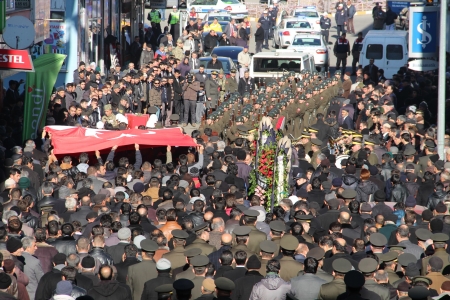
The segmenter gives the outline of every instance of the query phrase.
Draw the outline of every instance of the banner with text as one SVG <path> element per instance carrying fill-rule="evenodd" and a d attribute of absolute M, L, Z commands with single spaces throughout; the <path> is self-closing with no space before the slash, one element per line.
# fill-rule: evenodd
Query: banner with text
<path fill-rule="evenodd" d="M 59 72 L 66 57 L 66 55 L 60 54 L 44 54 L 33 61 L 35 72 L 27 73 L 25 92 L 24 114 L 23 135 L 23 140 L 30 139 L 36 139 L 38 129 L 43 127 L 45 124 L 47 109 L 51 94 Z"/>

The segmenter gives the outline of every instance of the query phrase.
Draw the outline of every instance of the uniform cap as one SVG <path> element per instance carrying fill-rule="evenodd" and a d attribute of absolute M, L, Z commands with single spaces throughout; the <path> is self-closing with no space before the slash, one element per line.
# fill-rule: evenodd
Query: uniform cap
<path fill-rule="evenodd" d="M 236 226 L 238 227 L 234 228 L 233 233 L 237 236 L 248 236 L 251 231 L 251 228 L 248 226 Z"/>
<path fill-rule="evenodd" d="M 176 290 L 183 291 L 191 290 L 194 288 L 194 284 L 191 280 L 182 278 L 184 279 L 180 279 L 176 280 L 173 284 L 173 288 Z"/>
<path fill-rule="evenodd" d="M 425 241 L 431 238 L 432 234 L 429 230 L 422 228 L 418 228 L 415 232 L 416 235 L 419 240 Z"/>
<path fill-rule="evenodd" d="M 202 251 L 201 249 L 197 248 L 190 248 L 192 249 L 185 250 L 183 254 L 188 258 L 191 258 L 196 256 L 201 255 Z"/>
<path fill-rule="evenodd" d="M 158 110 L 155 106 L 153 106 L 149 108 L 149 113 L 152 114 L 156 114 Z"/>
<path fill-rule="evenodd" d="M 396 260 L 398 257 L 398 253 L 395 251 L 389 251 L 389 252 L 382 254 L 378 256 L 380 260 L 384 262 L 388 262 Z"/>
<path fill-rule="evenodd" d="M 173 121 L 179 121 L 179 115 L 177 114 L 173 114 L 170 116 L 170 120 Z"/>
<path fill-rule="evenodd" d="M 372 273 L 376 271 L 378 267 L 378 264 L 376 260 L 372 258 L 365 258 L 361 260 L 358 265 L 359 270 L 364 273 Z"/>
<path fill-rule="evenodd" d="M 275 220 L 270 222 L 269 226 L 272 231 L 284 232 L 286 228 L 284 223 L 281 221 Z"/>
<path fill-rule="evenodd" d="M 268 253 L 274 253 L 276 252 L 278 247 L 277 244 L 272 241 L 267 240 L 260 242 L 260 247 L 261 251 Z"/>
<path fill-rule="evenodd" d="M 215 283 L 217 289 L 226 291 L 230 291 L 234 290 L 235 286 L 234 282 L 227 278 L 223 277 L 218 277 L 220 278 L 215 279 L 214 283 Z"/>
<path fill-rule="evenodd" d="M 148 239 L 144 239 L 140 244 L 141 248 L 142 251 L 147 252 L 154 252 L 159 248 L 157 244 L 157 243 L 152 240 Z"/>
<path fill-rule="evenodd" d="M 325 254 L 325 251 L 320 247 L 315 247 L 308 251 L 306 257 L 312 257 L 319 261 L 323 259 Z"/>
<path fill-rule="evenodd" d="M 424 276 L 417 276 L 413 278 L 413 284 L 415 284 L 417 282 L 423 282 L 427 284 L 427 285 L 431 285 L 432 284 L 432 280 L 428 277 Z"/>
<path fill-rule="evenodd" d="M 245 216 L 256 217 L 258 217 L 259 213 L 255 210 L 252 210 L 248 209 L 243 212 Z"/>
<path fill-rule="evenodd" d="M 176 229 L 171 231 L 172 236 L 178 239 L 187 239 L 189 236 L 190 235 L 186 232 L 182 230 Z"/>
<path fill-rule="evenodd" d="M 316 138 L 312 138 L 314 139 L 311 139 L 311 142 L 313 145 L 320 146 L 323 144 L 322 141 Z"/>
<path fill-rule="evenodd" d="M 286 250 L 290 250 L 292 251 L 296 249 L 299 243 L 298 239 L 295 237 L 291 235 L 284 235 L 281 239 L 280 244 L 281 248 L 285 249 Z"/>
<path fill-rule="evenodd" d="M 356 198 L 356 191 L 352 189 L 345 189 L 341 194 L 341 196 L 345 199 L 351 199 Z"/>
<path fill-rule="evenodd" d="M 208 257 L 204 255 L 198 255 L 192 258 L 191 257 L 190 263 L 195 267 L 199 267 L 206 266 L 210 261 Z"/>
<path fill-rule="evenodd" d="M 112 110 L 112 106 L 109 104 L 108 104 L 104 106 L 104 110 L 106 111 L 107 110 Z"/>
<path fill-rule="evenodd" d="M 387 239 L 383 234 L 379 233 L 372 233 L 370 236 L 370 242 L 373 246 L 378 247 L 384 247 L 387 243 Z"/>
<path fill-rule="evenodd" d="M 359 289 L 360 288 L 364 285 L 365 281 L 364 275 L 359 272 L 355 270 L 352 270 L 345 274 L 344 281 L 347 287 L 355 289 Z"/>
<path fill-rule="evenodd" d="M 410 268 L 409 267 L 409 264 L 412 263 L 414 263 L 414 265 L 417 261 L 417 259 L 413 254 L 409 253 L 402 253 L 398 258 L 398 262 L 401 266 Z"/>
<path fill-rule="evenodd" d="M 349 272 L 352 268 L 352 266 L 350 262 L 347 259 L 343 258 L 338 258 L 332 262 L 332 266 L 334 271 L 340 273 L 345 274 Z"/>
<path fill-rule="evenodd" d="M 415 151 L 414 146 L 407 145 L 405 148 L 404 152 L 402 153 L 407 156 L 414 155 L 416 153 L 416 149 Z"/>
<path fill-rule="evenodd" d="M 155 288 L 155 292 L 160 293 L 172 293 L 173 291 L 173 284 L 165 284 L 158 286 Z"/>
<path fill-rule="evenodd" d="M 436 234 L 432 234 L 430 237 L 433 241 L 434 242 L 445 242 L 449 240 L 449 236 L 447 234 L 443 233 L 434 233 Z"/>

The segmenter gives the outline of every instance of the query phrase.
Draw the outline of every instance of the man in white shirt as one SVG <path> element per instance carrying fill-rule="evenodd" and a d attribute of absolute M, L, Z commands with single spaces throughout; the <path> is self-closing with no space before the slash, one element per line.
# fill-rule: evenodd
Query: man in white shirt
<path fill-rule="evenodd" d="M 241 67 L 240 70 L 240 78 L 243 78 L 244 76 L 245 70 L 248 70 L 248 67 L 250 63 L 250 56 L 248 52 L 248 46 L 245 46 L 243 51 L 238 54 L 238 62 Z"/>

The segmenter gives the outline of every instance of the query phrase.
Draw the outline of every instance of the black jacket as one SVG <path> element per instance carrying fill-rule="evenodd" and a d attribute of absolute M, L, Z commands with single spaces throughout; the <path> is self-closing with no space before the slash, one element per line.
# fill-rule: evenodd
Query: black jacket
<path fill-rule="evenodd" d="M 247 268 L 243 267 L 237 267 L 233 270 L 228 271 L 223 274 L 223 277 L 227 278 L 233 281 L 234 281 L 244 276 L 247 272 Z"/>
<path fill-rule="evenodd" d="M 86 219 L 87 214 L 92 211 L 91 207 L 89 206 L 81 206 L 78 210 L 77 212 L 73 213 L 68 221 L 71 222 L 75 221 L 75 220 L 80 222 L 82 226 L 84 226 L 88 223 Z"/>
<path fill-rule="evenodd" d="M 247 272 L 244 277 L 239 278 L 241 279 L 235 280 L 235 288 L 231 296 L 232 300 L 243 300 L 250 299 L 250 296 L 254 285 L 259 282 L 264 278 L 258 271 L 247 271 Z"/>
<path fill-rule="evenodd" d="M 37 207 L 40 213 L 42 205 L 43 206 L 50 206 L 59 213 L 60 213 L 64 212 L 65 208 L 65 202 L 62 200 L 60 200 L 50 196 L 50 197 L 45 196 L 37 203 Z"/>
<path fill-rule="evenodd" d="M 120 242 L 116 245 L 112 246 L 106 248 L 106 253 L 108 253 L 112 258 L 114 262 L 114 264 L 117 264 L 121 262 L 122 260 L 122 256 L 124 253 L 124 248 L 130 243 L 126 242 Z"/>
<path fill-rule="evenodd" d="M 35 295 L 35 300 L 47 300 L 51 298 L 58 282 L 61 281 L 61 271 L 57 269 L 53 268 L 51 271 L 43 275 L 40 280 L 37 287 Z M 93 282 L 88 278 L 82 274 L 78 273 L 75 278 L 75 282 L 77 286 L 87 291 L 88 290 L 93 287 Z"/>
<path fill-rule="evenodd" d="M 158 273 L 157 277 L 146 282 L 142 293 L 141 300 L 158 300 L 158 294 L 159 293 L 155 292 L 155 288 L 161 285 L 166 284 L 172 284 L 174 280 L 170 277 L 170 272 L 161 272 L 163 273 Z"/>
<path fill-rule="evenodd" d="M 437 190 L 429 196 L 427 205 L 426 205 L 428 209 L 429 209 L 432 211 L 434 210 L 436 206 L 439 202 L 443 201 L 446 194 L 445 192 L 441 190 Z"/>
<path fill-rule="evenodd" d="M 425 181 L 420 184 L 416 198 L 416 203 L 417 205 L 426 206 L 428 203 L 429 196 L 433 193 L 434 193 L 434 181 L 432 180 L 427 180 L 429 181 Z"/>
<path fill-rule="evenodd" d="M 73 179 L 75 179 L 76 174 L 80 173 L 79 172 L 78 168 L 75 166 L 71 167 L 73 168 L 67 169 L 63 169 L 62 172 L 64 174 L 67 176 L 69 176 Z"/>
<path fill-rule="evenodd" d="M 189 219 L 190 217 L 193 223 L 194 228 L 195 227 L 202 224 L 204 221 L 204 213 L 194 212 L 189 215 Z"/>
<path fill-rule="evenodd" d="M 264 29 L 261 27 L 259 27 L 256 31 L 254 35 L 255 35 L 255 41 L 258 42 L 263 42 L 264 40 Z"/>
<path fill-rule="evenodd" d="M 63 253 L 67 256 L 72 253 L 76 253 L 77 252 L 76 247 L 76 241 L 73 236 L 64 236 L 62 237 L 57 239 L 51 242 L 48 243 L 53 246 L 54 246 L 59 253 Z"/>
<path fill-rule="evenodd" d="M 217 46 L 218 38 L 217 36 L 212 36 L 211 34 L 207 34 L 204 39 L 204 44 L 205 50 L 206 52 L 210 52 L 213 48 Z"/>
<path fill-rule="evenodd" d="M 314 202 L 316 202 L 322 207 L 324 203 L 325 192 L 322 190 L 316 190 L 314 189 L 309 192 L 308 193 L 308 201 L 309 203 Z"/>
<path fill-rule="evenodd" d="M 103 248 L 93 247 L 89 254 L 93 257 L 99 260 L 101 264 L 113 265 L 114 263 L 113 258 L 109 254 L 105 252 Z"/>
<path fill-rule="evenodd" d="M 126 280 L 128 273 L 128 267 L 132 265 L 136 264 L 140 262 L 137 258 L 133 257 L 129 258 L 126 258 L 125 261 L 119 263 L 114 265 L 116 267 L 117 271 L 117 281 L 121 283 L 126 284 Z"/>
<path fill-rule="evenodd" d="M 229 271 L 234 270 L 232 266 L 220 266 L 216 271 L 215 276 L 214 274 L 214 279 L 216 279 L 220 277 L 224 277 L 223 274 Z"/>
<path fill-rule="evenodd" d="M 113 280 L 107 280 L 105 281 L 100 281 L 98 285 L 95 286 L 88 291 L 88 295 L 92 297 L 93 299 L 98 300 L 132 300 L 131 290 L 125 285 Z"/>
<path fill-rule="evenodd" d="M 404 184 L 399 183 L 393 188 L 391 192 L 391 196 L 390 201 L 393 202 L 398 202 L 396 203 L 403 202 L 403 204 L 408 196 L 408 192 L 407 189 L 402 185 Z"/>

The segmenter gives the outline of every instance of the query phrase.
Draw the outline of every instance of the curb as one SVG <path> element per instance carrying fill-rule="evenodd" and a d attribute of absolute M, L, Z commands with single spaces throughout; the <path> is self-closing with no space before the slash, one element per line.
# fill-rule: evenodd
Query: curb
<path fill-rule="evenodd" d="M 371 15 L 372 13 L 372 11 L 359 11 L 361 12 L 356 12 L 355 16 L 356 15 Z M 257 18 L 251 17 L 250 16 L 249 20 L 255 22 L 253 21 L 257 21 Z M 331 13 L 333 14 L 329 14 L 329 17 L 334 17 L 335 15 L 335 13 Z"/>

